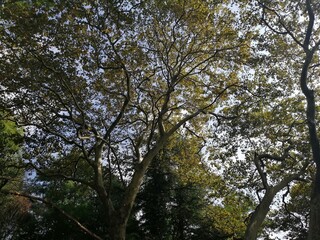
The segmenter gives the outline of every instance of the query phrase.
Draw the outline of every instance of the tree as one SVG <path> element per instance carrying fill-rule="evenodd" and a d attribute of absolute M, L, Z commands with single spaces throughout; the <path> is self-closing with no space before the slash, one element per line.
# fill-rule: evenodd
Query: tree
<path fill-rule="evenodd" d="M 302 3 L 283 2 L 279 3 L 272 1 L 252 1 L 253 22 L 261 21 L 267 25 L 255 25 L 258 31 L 254 32 L 251 55 L 247 63 L 243 77 L 247 79 L 247 87 L 238 92 L 236 99 L 225 105 L 225 111 L 234 117 L 218 133 L 221 137 L 216 149 L 214 158 L 223 160 L 222 164 L 225 168 L 226 181 L 237 187 L 236 191 L 255 193 L 251 195 L 257 201 L 257 208 L 253 209 L 248 219 L 248 225 L 246 233 L 246 239 L 256 239 L 263 226 L 262 224 L 268 213 L 272 203 L 280 192 L 300 180 L 305 180 L 306 172 L 312 158 L 309 149 L 308 131 L 305 124 L 306 120 L 304 112 L 305 103 L 303 95 L 296 90 L 299 86 L 299 80 L 295 77 L 300 75 L 300 64 L 303 59 L 303 51 L 297 47 L 296 42 L 292 40 L 289 31 L 292 27 L 297 29 L 295 35 L 300 34 L 304 19 L 297 19 L 302 16 L 292 9 L 303 7 Z"/>
<path fill-rule="evenodd" d="M 71 181 L 63 181 L 59 180 L 53 181 L 49 181 L 44 178 L 36 180 L 37 184 L 25 184 L 25 192 L 31 195 L 41 196 L 45 199 L 48 199 L 56 205 L 45 208 L 42 202 L 33 201 L 30 203 L 29 210 L 23 220 L 23 224 L 20 224 L 18 229 L 14 230 L 13 239 L 61 239 L 92 239 L 92 236 L 82 232 L 60 211 L 66 212 L 71 215 L 89 229 L 96 234 L 107 239 L 108 231 L 108 227 L 104 222 L 103 208 L 98 198 L 92 189 L 85 186 L 81 186 Z M 128 221 L 127 234 L 128 239 L 132 240 L 137 239 L 141 239 L 138 226 L 138 222 L 135 218 L 136 213 L 134 208 L 132 216 Z M 123 188 L 119 181 L 114 180 L 113 183 L 114 198 L 120 198 L 123 191 Z M 115 202 L 119 199 L 113 199 Z"/>
<path fill-rule="evenodd" d="M 190 132 L 208 119 L 202 114 L 209 112 L 219 120 L 220 116 L 214 113 L 217 103 L 224 100 L 237 86 L 238 59 L 247 54 L 246 36 L 239 37 L 236 30 L 235 15 L 223 1 L 148 1 L 144 3 L 133 1 L 80 1 L 36 1 L 32 3 L 8 1 L 2 9 L 1 16 L 2 20 L 0 45 L 4 52 L 1 56 L 0 84 L 4 94 L 0 102 L 16 113 L 16 123 L 26 128 L 26 140 L 28 153 L 25 158 L 38 175 L 51 179 L 59 179 L 87 186 L 96 193 L 104 209 L 105 222 L 111 239 L 125 239 L 126 226 L 138 192 L 148 168 L 154 158 L 177 130 L 183 128 Z M 102 239 L 50 201 L 22 193 L 19 195 L 43 202 L 55 208 L 87 234 L 96 239 Z M 112 176 L 118 176 L 125 189 L 118 203 L 113 201 Z"/>
<path fill-rule="evenodd" d="M 319 205 L 320 193 L 320 170 L 319 166 L 320 162 L 320 150 L 316 124 L 317 116 L 317 109 L 316 105 L 317 101 L 316 89 L 318 87 L 315 80 L 318 75 L 318 58 L 317 53 L 319 50 L 320 41 L 318 35 L 319 30 L 317 17 L 319 14 L 317 2 L 310 0 L 293 2 L 289 1 L 274 2 L 268 1 L 257 1 L 261 9 L 261 18 L 267 29 L 269 34 L 276 37 L 277 41 L 285 48 L 293 51 L 287 55 L 282 55 L 284 52 L 279 52 L 276 56 L 280 58 L 289 66 L 293 68 L 290 75 L 293 80 L 295 85 L 299 87 L 306 100 L 305 115 L 306 124 L 308 128 L 308 132 L 309 142 L 312 153 L 311 159 L 316 164 L 316 170 L 311 197 L 309 230 L 308 239 L 320 239 L 320 231 L 317 224 L 320 218 L 320 209 Z M 288 94 L 293 94 L 296 92 L 292 91 Z M 294 56 L 289 59 L 288 56 Z"/>
<path fill-rule="evenodd" d="M 237 200 L 233 200 L 231 196 L 227 194 L 231 189 L 223 189 L 223 183 L 219 176 L 211 172 L 203 161 L 203 156 L 199 152 L 201 145 L 197 138 L 189 136 L 188 140 L 180 136 L 175 136 L 174 140 L 169 142 L 165 147 L 157 156 L 159 160 L 152 163 L 146 175 L 146 180 L 138 197 L 137 205 L 141 213 L 141 227 L 145 235 L 144 239 L 227 239 L 231 237 L 241 237 L 244 228 L 243 217 L 246 214 L 245 203 L 240 207 L 241 196 L 236 196 Z M 217 198 L 223 199 L 224 207 L 213 201 Z"/>
<path fill-rule="evenodd" d="M 172 238 L 171 227 L 170 214 L 170 210 L 167 205 L 172 202 L 173 182 L 173 177 L 168 166 L 168 162 L 161 160 L 152 162 L 146 175 L 146 179 L 138 196 L 137 207 L 142 211 L 141 222 L 141 227 L 145 235 L 145 239 L 168 239 Z M 161 151 L 157 157 L 161 157 Z"/>
<path fill-rule="evenodd" d="M 15 197 L 1 196 L 0 199 L 1 212 L 0 213 L 1 214 L 0 221 L 0 228 L 1 226 L 0 237 L 3 239 L 12 239 L 12 236 L 15 236 L 16 232 L 20 230 L 19 229 L 24 223 L 27 218 L 29 209 L 30 209 L 30 203 L 27 198 L 19 197 Z"/>
<path fill-rule="evenodd" d="M 22 131 L 11 121 L 11 115 L 3 111 L 3 108 L 0 117 L 0 147 L 1 151 L 0 154 L 0 190 L 4 189 L 19 190 L 22 188 L 23 169 L 21 161 L 21 151 L 20 147 L 23 141 Z M 29 203 L 26 199 L 4 195 L 0 195 L 0 204 L 1 208 L 0 213 L 0 235 L 2 239 L 5 239 L 13 234 L 19 225 L 19 224 L 24 218 L 29 208 Z"/>
<path fill-rule="evenodd" d="M 22 131 L 16 128 L 18 127 L 10 120 L 6 113 L 0 113 L 0 148 L 2 149 L 0 155 L 0 189 L 6 186 L 10 181 L 15 180 L 21 171 L 19 169 L 19 158 L 21 154 L 20 150 L 20 146 L 23 142 Z"/>

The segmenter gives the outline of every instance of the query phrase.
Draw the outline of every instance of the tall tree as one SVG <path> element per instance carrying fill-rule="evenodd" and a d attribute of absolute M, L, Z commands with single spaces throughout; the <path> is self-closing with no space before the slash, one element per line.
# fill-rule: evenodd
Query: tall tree
<path fill-rule="evenodd" d="M 281 46 L 281 48 L 286 50 L 278 52 L 275 56 L 279 57 L 287 65 L 293 68 L 291 71 L 291 78 L 300 89 L 306 100 L 305 117 L 308 130 L 309 142 L 312 153 L 311 158 L 316 166 L 316 170 L 311 197 L 311 206 L 309 232 L 308 239 L 320 239 L 320 231 L 318 224 L 320 217 L 320 209 L 319 205 L 320 199 L 320 151 L 317 126 L 317 109 L 316 105 L 317 101 L 317 96 L 316 91 L 318 87 L 316 80 L 319 74 L 318 67 L 318 54 L 320 44 L 319 33 L 320 30 L 318 21 L 319 11 L 318 2 L 310 0 L 292 2 L 290 1 L 257 1 L 257 4 L 260 6 L 261 18 L 266 27 L 267 31 L 270 35 L 275 36 L 277 40 L 276 44 Z M 287 94 L 295 94 L 295 91 L 292 91 Z M 289 53 L 287 50 L 293 50 Z"/>
<path fill-rule="evenodd" d="M 136 197 L 150 163 L 177 130 L 184 127 L 187 131 L 191 131 L 207 120 L 202 113 L 209 112 L 219 118 L 214 112 L 218 102 L 226 99 L 229 93 L 235 91 L 238 82 L 236 73 L 248 46 L 243 35 L 238 35 L 235 15 L 223 1 L 162 1 L 152 0 L 142 3 L 138 1 L 68 1 L 7 1 L 2 8 L 0 48 L 5 52 L 0 55 L 0 85 L 4 94 L 1 98 L 1 103 L 15 111 L 18 125 L 25 126 L 28 152 L 25 158 L 38 175 L 45 176 L 49 179 L 59 179 L 87 186 L 96 193 L 103 207 L 111 239 L 125 239 L 126 226 Z M 125 189 L 118 204 L 113 199 L 112 176 L 118 176 Z M 83 231 L 96 239 L 102 239 L 68 214 L 60 211 Z M 41 201 L 52 206 L 52 202 L 22 193 L 21 195 Z"/>
<path fill-rule="evenodd" d="M 221 164 L 225 167 L 225 174 L 230 183 L 238 187 L 237 191 L 248 190 L 256 200 L 257 205 L 248 218 L 248 224 L 246 234 L 246 239 L 256 239 L 261 232 L 264 221 L 277 194 L 281 194 L 281 190 L 291 186 L 294 181 L 305 179 L 305 173 L 310 164 L 311 155 L 309 149 L 308 132 L 304 110 L 305 104 L 303 95 L 297 91 L 300 85 L 297 77 L 300 73 L 301 63 L 303 59 L 303 50 L 298 48 L 295 41 L 290 39 L 290 33 L 281 25 L 288 21 L 290 26 L 289 30 L 294 27 L 298 29 L 302 27 L 304 18 L 299 20 L 300 15 L 291 9 L 303 7 L 302 3 L 263 1 L 253 1 L 250 6 L 253 13 L 252 18 L 257 30 L 254 34 L 254 39 L 251 45 L 251 55 L 247 63 L 243 76 L 248 81 L 245 89 L 227 106 L 223 106 L 227 112 L 234 116 L 228 125 L 224 125 L 220 132 L 220 146 L 218 142 L 216 147 L 221 149 L 224 137 L 227 150 L 223 149 L 222 154 L 217 148 L 215 157 L 224 160 Z M 262 22 L 267 25 L 258 25 Z M 235 140 L 230 142 L 230 138 Z"/>

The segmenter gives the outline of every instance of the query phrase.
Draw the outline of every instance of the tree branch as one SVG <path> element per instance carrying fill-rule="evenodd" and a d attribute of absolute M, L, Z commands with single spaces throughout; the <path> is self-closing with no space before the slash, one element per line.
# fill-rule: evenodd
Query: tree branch
<path fill-rule="evenodd" d="M 97 240 L 103 240 L 103 239 L 88 229 L 72 216 L 53 203 L 47 199 L 42 199 L 44 198 L 34 196 L 24 193 L 22 193 L 14 191 L 1 190 L 0 192 L 4 194 L 11 195 L 19 196 L 27 198 L 31 200 L 39 201 L 56 210 L 62 215 L 76 226 L 84 233 L 89 236 Z"/>
<path fill-rule="evenodd" d="M 266 174 L 262 168 L 261 164 L 260 163 L 261 159 L 260 154 L 259 156 L 256 152 L 254 155 L 254 163 L 262 181 L 263 186 L 266 190 L 267 188 L 268 190 L 269 186 L 267 179 Z"/>

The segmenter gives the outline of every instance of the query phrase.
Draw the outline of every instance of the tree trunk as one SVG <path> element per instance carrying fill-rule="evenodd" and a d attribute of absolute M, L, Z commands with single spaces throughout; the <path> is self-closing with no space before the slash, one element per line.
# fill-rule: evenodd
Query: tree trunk
<path fill-rule="evenodd" d="M 117 219 L 116 217 L 118 216 L 114 216 L 112 219 L 112 223 L 110 224 L 110 228 L 111 228 L 109 232 L 110 232 L 110 236 L 111 240 L 125 240 L 126 236 L 126 223 L 119 218 Z"/>
<path fill-rule="evenodd" d="M 304 63 L 302 69 L 301 73 L 300 80 L 301 89 L 306 98 L 307 102 L 307 107 L 306 111 L 308 128 L 309 130 L 309 139 L 312 151 L 313 160 L 316 164 L 316 175 L 313 184 L 313 188 L 311 196 L 309 229 L 308 236 L 308 240 L 320 240 L 320 230 L 319 226 L 320 220 L 320 148 L 318 135 L 317 128 L 316 113 L 316 109 L 315 92 L 308 87 L 308 72 L 315 53 L 318 49 L 320 44 L 320 41 L 317 41 L 315 45 L 310 49 L 309 48 L 311 42 L 314 25 L 315 18 L 313 10 L 312 1 L 310 0 L 306 0 L 306 8 L 308 13 L 309 21 L 303 45 L 304 50 L 306 54 Z"/>
<path fill-rule="evenodd" d="M 270 209 L 270 206 L 276 194 L 281 191 L 284 187 L 288 186 L 289 183 L 298 178 L 304 173 L 308 165 L 307 161 L 299 172 L 286 177 L 279 182 L 279 183 L 272 187 L 268 186 L 265 194 L 261 202 L 255 210 L 251 217 L 250 218 L 245 234 L 245 239 L 248 240 L 253 240 L 257 239 L 259 231 L 262 225 L 264 220 Z"/>
<path fill-rule="evenodd" d="M 263 222 L 265 218 L 269 211 L 270 207 L 276 193 L 277 193 L 273 188 L 269 188 L 266 192 L 261 202 L 256 209 L 252 215 L 251 214 L 250 220 L 245 233 L 245 240 L 256 240 L 260 229 Z"/>
<path fill-rule="evenodd" d="M 108 213 L 108 219 L 110 227 L 109 232 L 111 240 L 125 240 L 126 236 L 126 228 L 128 220 L 130 216 L 131 212 L 133 206 L 140 187 L 143 181 L 144 176 L 151 162 L 154 158 L 159 152 L 167 141 L 170 135 L 165 135 L 160 138 L 157 145 L 146 154 L 143 160 L 136 168 L 130 183 L 127 187 L 124 194 L 120 208 L 116 210 L 114 209 L 110 210 L 106 209 Z M 104 205 L 107 209 L 110 205 L 110 203 Z"/>
<path fill-rule="evenodd" d="M 320 229 L 319 225 L 320 221 L 320 170 L 318 165 L 317 167 L 317 171 L 315 181 L 313 187 L 313 191 L 311 196 L 310 211 L 309 231 L 308 236 L 308 240 L 320 240 Z"/>
<path fill-rule="evenodd" d="M 318 193 L 319 194 L 315 195 L 311 201 L 311 207 L 310 205 L 311 210 L 310 215 L 310 220 L 309 229 L 308 240 L 320 240 L 320 229 L 319 225 L 320 221 L 320 194 Z"/>

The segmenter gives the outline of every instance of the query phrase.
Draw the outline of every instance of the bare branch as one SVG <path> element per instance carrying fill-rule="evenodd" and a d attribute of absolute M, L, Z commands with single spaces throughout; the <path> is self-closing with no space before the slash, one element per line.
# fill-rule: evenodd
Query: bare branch
<path fill-rule="evenodd" d="M 263 9 L 263 14 L 261 19 L 264 24 L 273 32 L 277 34 L 284 35 L 288 34 L 293 40 L 295 42 L 300 46 L 304 48 L 304 44 L 303 44 L 295 37 L 293 33 L 289 28 L 283 21 L 280 15 L 273 9 L 269 7 L 260 1 L 258 1 L 259 5 L 261 5 Z M 280 24 L 285 30 L 286 31 L 281 31 L 277 30 L 269 24 L 265 17 L 265 10 L 267 10 L 270 12 L 271 12 L 276 15 Z"/>
<path fill-rule="evenodd" d="M 87 181 L 73 177 L 65 175 L 66 174 L 58 173 L 47 173 L 42 170 L 36 166 L 32 163 L 29 163 L 29 165 L 41 175 L 44 176 L 54 178 L 69 180 L 75 182 L 77 182 L 90 187 L 90 188 L 95 189 L 94 184 Z"/>

